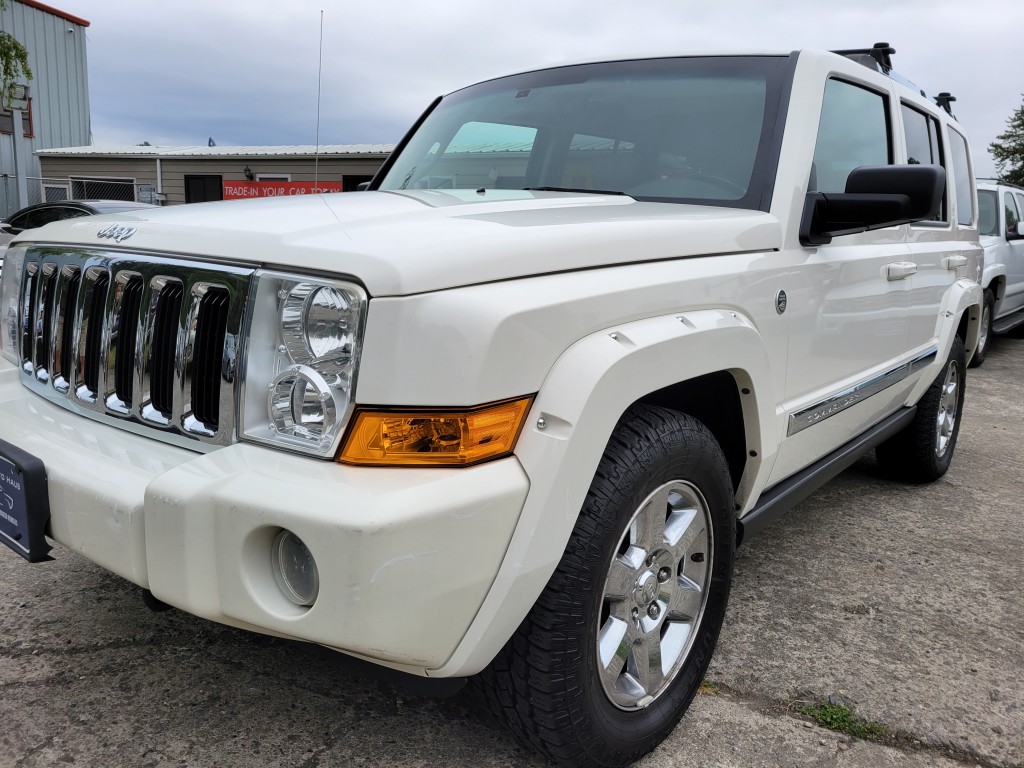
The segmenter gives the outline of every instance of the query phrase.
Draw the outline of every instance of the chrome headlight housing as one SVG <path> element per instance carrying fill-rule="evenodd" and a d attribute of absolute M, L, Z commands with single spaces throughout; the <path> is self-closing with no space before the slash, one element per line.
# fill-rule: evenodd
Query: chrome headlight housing
<path fill-rule="evenodd" d="M 19 294 L 26 251 L 26 246 L 17 245 L 9 247 L 3 257 L 0 275 L 0 355 L 17 365 L 20 361 L 19 346 L 22 331 L 18 326 L 19 304 Z"/>
<path fill-rule="evenodd" d="M 333 457 L 352 408 L 367 302 L 365 290 L 351 282 L 260 270 L 254 276 L 241 386 L 239 438 L 324 457 Z"/>

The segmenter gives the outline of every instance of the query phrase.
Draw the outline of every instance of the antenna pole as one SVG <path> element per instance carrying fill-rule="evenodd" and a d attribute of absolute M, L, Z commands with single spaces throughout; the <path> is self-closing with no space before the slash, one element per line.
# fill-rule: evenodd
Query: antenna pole
<path fill-rule="evenodd" d="M 316 145 L 314 159 L 314 187 L 318 182 L 318 166 L 319 144 L 320 111 L 321 91 L 322 65 L 323 29 L 323 19 L 324 13 L 321 9 L 320 16 L 320 29 L 319 52 L 318 74 L 317 91 L 316 114 L 316 128 L 315 137 Z"/>

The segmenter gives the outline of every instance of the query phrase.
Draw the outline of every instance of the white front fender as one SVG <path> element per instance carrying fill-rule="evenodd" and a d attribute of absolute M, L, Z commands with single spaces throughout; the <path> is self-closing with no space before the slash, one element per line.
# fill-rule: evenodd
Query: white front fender
<path fill-rule="evenodd" d="M 771 365 L 761 336 L 749 320 L 730 310 L 704 310 L 640 320 L 607 329 L 577 341 L 557 359 L 537 396 L 515 452 L 530 479 L 530 491 L 502 565 L 481 609 L 452 657 L 434 676 L 472 675 L 487 665 L 518 627 L 542 591 L 561 558 L 607 442 L 621 414 L 633 403 L 660 389 L 707 374 L 723 371 L 731 373 L 740 391 L 749 457 L 738 494 L 738 502 L 757 493 L 765 484 L 778 446 Z"/>

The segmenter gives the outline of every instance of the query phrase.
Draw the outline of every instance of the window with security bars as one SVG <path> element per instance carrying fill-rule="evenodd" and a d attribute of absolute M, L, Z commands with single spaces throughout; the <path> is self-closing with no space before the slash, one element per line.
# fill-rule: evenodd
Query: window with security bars
<path fill-rule="evenodd" d="M 34 138 L 34 132 L 32 110 L 32 100 L 29 99 L 28 107 L 21 112 L 22 131 L 24 138 Z M 12 134 L 14 130 L 14 118 L 12 110 L 0 109 L 0 134 Z"/>
<path fill-rule="evenodd" d="M 77 200 L 101 199 L 135 201 L 136 195 L 134 179 L 102 178 L 70 178 L 71 198 Z"/>

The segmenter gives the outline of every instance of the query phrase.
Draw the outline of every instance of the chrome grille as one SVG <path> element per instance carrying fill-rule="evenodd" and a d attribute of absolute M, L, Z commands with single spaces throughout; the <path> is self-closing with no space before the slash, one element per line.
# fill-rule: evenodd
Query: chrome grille
<path fill-rule="evenodd" d="M 19 306 L 21 365 L 27 386 L 59 404 L 93 418 L 115 420 L 124 426 L 141 426 L 219 446 L 233 441 L 237 351 L 252 269 L 140 255 L 47 247 L 30 250 L 26 256 Z"/>

